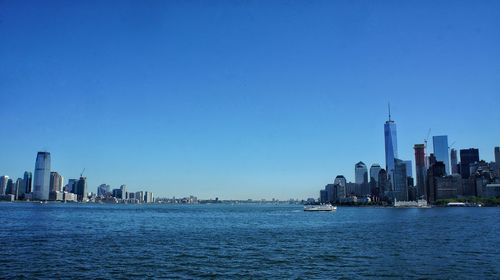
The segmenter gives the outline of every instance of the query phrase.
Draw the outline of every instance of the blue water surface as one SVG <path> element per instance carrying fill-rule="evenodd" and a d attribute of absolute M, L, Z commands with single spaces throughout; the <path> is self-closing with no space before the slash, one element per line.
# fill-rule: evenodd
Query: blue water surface
<path fill-rule="evenodd" d="M 148 278 L 189 279 L 197 278 L 224 279 L 362 279 L 372 278 L 495 279 L 500 279 L 500 208 L 442 208 L 420 209 L 368 208 L 339 207 L 337 212 L 305 213 L 300 205 L 241 204 L 231 205 L 214 204 L 204 205 L 120 205 L 72 204 L 0 203 L 0 278 L 33 279 L 140 279 Z"/>

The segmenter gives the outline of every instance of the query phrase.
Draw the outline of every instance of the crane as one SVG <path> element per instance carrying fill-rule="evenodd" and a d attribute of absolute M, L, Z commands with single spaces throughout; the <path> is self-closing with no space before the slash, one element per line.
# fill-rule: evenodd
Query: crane
<path fill-rule="evenodd" d="M 83 177 L 83 174 L 85 170 L 85 168 L 83 168 L 82 173 L 81 171 L 80 177 Z"/>
<path fill-rule="evenodd" d="M 431 128 L 429 128 L 428 131 L 426 138 L 424 140 L 425 148 L 427 148 L 427 144 L 428 140 L 429 137 L 431 132 Z"/>

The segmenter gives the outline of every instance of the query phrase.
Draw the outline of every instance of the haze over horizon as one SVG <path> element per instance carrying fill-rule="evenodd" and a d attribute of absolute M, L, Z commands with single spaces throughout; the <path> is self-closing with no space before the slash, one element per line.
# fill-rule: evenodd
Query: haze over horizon
<path fill-rule="evenodd" d="M 424 142 L 428 129 L 432 128 L 428 152 L 432 152 L 432 135 L 447 135 L 456 149 L 478 147 L 482 160 L 493 161 L 493 148 L 500 145 L 500 1 L 379 1 L 376 5 L 369 1 L 80 1 L 0 1 L 0 124 L 3 130 L 0 139 L 0 175 L 20 178 L 25 170 L 33 172 L 37 151 L 46 150 L 52 154 L 52 168 L 67 179 L 78 177 L 84 167 L 89 190 L 94 192 L 99 184 L 108 183 L 114 188 L 125 183 L 130 190 L 152 190 L 156 196 L 197 196 L 201 198 L 241 199 L 318 197 L 317 191 L 340 174 L 353 181 L 355 162 L 385 166 L 383 125 L 387 118 L 387 102 L 391 103 L 392 118 L 397 124 L 399 157 L 414 162 L 413 145 Z"/>

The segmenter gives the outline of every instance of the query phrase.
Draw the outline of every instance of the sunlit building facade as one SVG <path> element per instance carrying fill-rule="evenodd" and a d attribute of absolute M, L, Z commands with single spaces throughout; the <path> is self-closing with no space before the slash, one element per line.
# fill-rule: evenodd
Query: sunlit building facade
<path fill-rule="evenodd" d="M 49 200 L 50 177 L 51 161 L 51 157 L 49 152 L 38 152 L 35 165 L 34 177 L 33 192 L 33 199 L 38 200 Z"/>

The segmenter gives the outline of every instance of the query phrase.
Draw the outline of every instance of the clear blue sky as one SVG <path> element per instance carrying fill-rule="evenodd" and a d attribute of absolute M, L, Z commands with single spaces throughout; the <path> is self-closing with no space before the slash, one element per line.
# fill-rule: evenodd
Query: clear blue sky
<path fill-rule="evenodd" d="M 46 150 L 52 153 L 52 168 L 67 178 L 76 178 L 84 167 L 91 191 L 103 182 L 115 187 L 126 183 L 131 190 L 148 189 L 161 196 L 197 195 L 202 198 L 296 198 L 317 197 L 319 189 L 342 173 L 352 181 L 356 161 L 384 165 L 383 123 L 387 118 L 387 101 L 391 102 L 397 126 L 400 158 L 413 160 L 413 144 L 423 142 L 429 127 L 434 135 L 447 134 L 457 148 L 478 147 L 483 160 L 493 161 L 493 147 L 500 145 L 500 1 L 350 1 L 0 1 L 0 173 L 18 178 L 26 170 L 33 170 L 37 150 Z"/>

